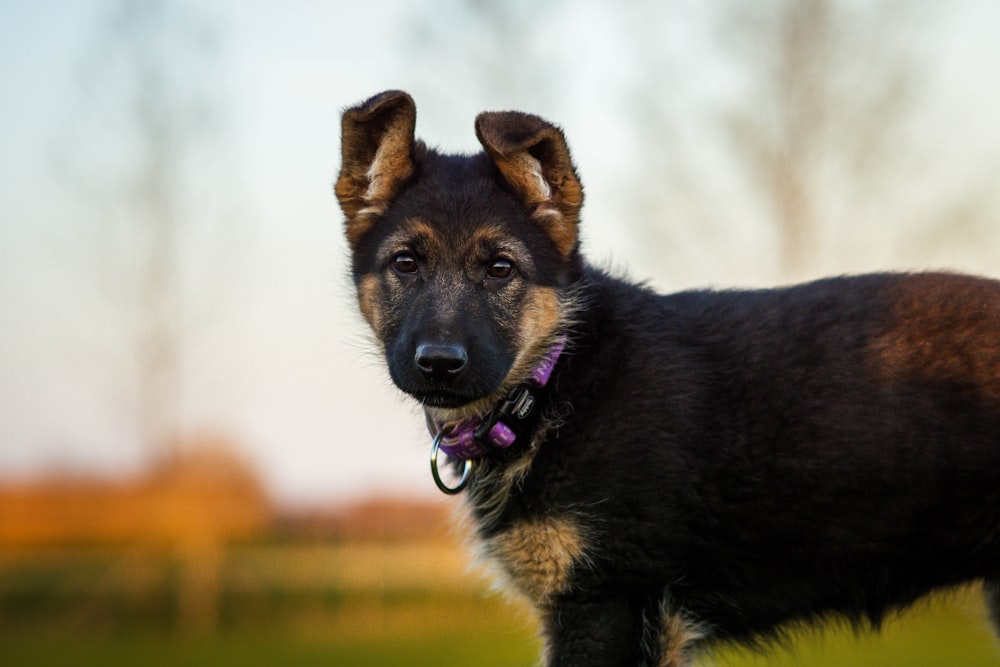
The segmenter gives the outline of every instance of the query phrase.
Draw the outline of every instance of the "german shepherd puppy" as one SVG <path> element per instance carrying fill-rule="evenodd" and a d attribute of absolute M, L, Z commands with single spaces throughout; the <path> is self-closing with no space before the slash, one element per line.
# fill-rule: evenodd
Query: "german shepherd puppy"
<path fill-rule="evenodd" d="M 1000 626 L 1000 281 L 943 273 L 863 275 L 761 291 L 693 291 L 664 296 L 588 265 L 579 252 L 578 229 L 583 191 L 561 129 L 534 115 L 492 111 L 478 115 L 474 128 L 484 151 L 470 156 L 443 154 L 414 139 L 415 104 L 405 92 L 387 91 L 345 111 L 342 121 L 342 166 L 334 189 L 344 212 L 360 311 L 378 338 L 394 384 L 423 404 L 438 448 L 463 472 L 480 549 L 507 582 L 540 612 L 548 666 L 687 666 L 696 650 L 714 640 L 765 641 L 792 624 L 839 616 L 864 627 L 938 589 L 982 579 L 993 622 Z"/>

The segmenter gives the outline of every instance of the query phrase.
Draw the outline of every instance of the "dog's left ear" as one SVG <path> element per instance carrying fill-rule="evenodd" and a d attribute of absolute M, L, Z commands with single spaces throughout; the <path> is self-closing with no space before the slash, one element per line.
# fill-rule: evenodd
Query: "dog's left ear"
<path fill-rule="evenodd" d="M 346 216 L 346 232 L 352 248 L 372 226 L 414 172 L 417 152 L 423 145 L 414 140 L 416 109 L 413 99 L 403 91 L 390 90 L 376 95 L 362 103 L 345 111 L 342 117 L 342 165 L 334 190 Z"/>
<path fill-rule="evenodd" d="M 540 117 L 519 112 L 483 112 L 476 118 L 476 136 L 507 182 L 531 212 L 532 218 L 543 227 L 564 257 L 568 257 L 577 245 L 579 215 L 583 200 L 583 189 L 575 170 L 565 138 L 560 130 Z"/>

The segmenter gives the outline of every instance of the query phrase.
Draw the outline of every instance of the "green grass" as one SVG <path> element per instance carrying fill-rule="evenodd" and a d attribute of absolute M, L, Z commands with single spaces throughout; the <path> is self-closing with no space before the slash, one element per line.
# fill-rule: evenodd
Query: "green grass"
<path fill-rule="evenodd" d="M 0 637 L 0 661 L 6 667 L 137 667 L 276 667 L 384 667 L 398 665 L 449 667 L 504 667 L 531 666 L 536 664 L 536 649 L 528 636 L 466 636 L 400 640 L 390 638 L 325 642 L 247 633 L 222 635 L 206 640 L 175 640 L 152 636 L 138 636 L 118 639 L 86 637 L 63 638 L 27 637 Z"/>
<path fill-rule="evenodd" d="M 446 667 L 532 667 L 538 664 L 539 647 L 530 617 L 487 594 L 474 578 L 457 575 L 444 550 L 388 546 L 373 548 L 279 549 L 240 552 L 226 561 L 221 572 L 215 621 L 207 628 L 184 622 L 179 605 L 177 568 L 160 557 L 123 559 L 112 554 L 74 553 L 0 559 L 0 667 L 204 667 L 307 666 L 383 667 L 396 665 Z M 924 603 L 901 618 L 891 620 L 880 634 L 858 634 L 836 627 L 799 634 L 784 645 L 759 654 L 731 647 L 719 647 L 697 664 L 710 667 L 1000 667 L 1000 644 L 990 634 L 978 588 L 971 588 Z"/>
<path fill-rule="evenodd" d="M 857 633 L 844 628 L 805 631 L 796 637 L 786 646 L 774 648 L 765 653 L 753 653 L 744 649 L 727 648 L 709 656 L 703 663 L 715 667 L 996 667 L 1000 664 L 1000 643 L 991 634 L 977 589 L 969 589 L 919 604 L 903 616 L 891 619 L 879 633 Z"/>
<path fill-rule="evenodd" d="M 16 634 L 0 631 L 0 663 L 6 667 L 134 667 L 254 667 L 258 666 L 307 667 L 384 667 L 396 665 L 446 667 L 531 667 L 537 664 L 538 647 L 530 627 L 521 620 L 492 616 L 471 624 L 465 616 L 483 608 L 455 606 L 446 614 L 435 611 L 436 624 L 421 628 L 421 633 L 374 630 L 357 637 L 322 637 L 322 628 L 311 628 L 308 633 L 279 628 L 227 630 L 207 639 L 182 638 L 164 633 L 100 634 L 33 632 Z M 841 628 L 806 632 L 785 646 L 757 654 L 741 649 L 723 648 L 706 655 L 699 664 L 709 667 L 994 667 L 1000 664 L 1000 645 L 993 639 L 982 617 L 982 610 L 974 593 L 965 593 L 924 605 L 903 617 L 889 622 L 882 633 L 857 635 Z"/>

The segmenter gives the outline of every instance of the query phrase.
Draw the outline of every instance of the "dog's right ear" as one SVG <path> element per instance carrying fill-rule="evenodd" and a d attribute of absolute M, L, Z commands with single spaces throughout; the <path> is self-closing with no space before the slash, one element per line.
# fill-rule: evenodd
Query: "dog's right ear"
<path fill-rule="evenodd" d="M 406 92 L 391 90 L 374 96 L 362 103 L 346 110 L 342 117 L 342 160 L 341 169 L 334 189 L 346 218 L 346 232 L 349 243 L 353 248 L 373 225 L 415 170 L 414 139 L 416 108 L 413 100 Z"/>

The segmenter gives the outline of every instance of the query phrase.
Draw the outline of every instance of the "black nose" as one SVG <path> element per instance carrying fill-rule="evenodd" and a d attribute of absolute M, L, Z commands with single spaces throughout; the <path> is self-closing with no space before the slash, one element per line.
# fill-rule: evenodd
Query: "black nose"
<path fill-rule="evenodd" d="M 449 380 L 460 374 L 467 364 L 468 356 L 465 348 L 461 345 L 439 344 L 421 344 L 416 348 L 415 362 L 420 371 L 426 378 L 436 380 Z"/>

